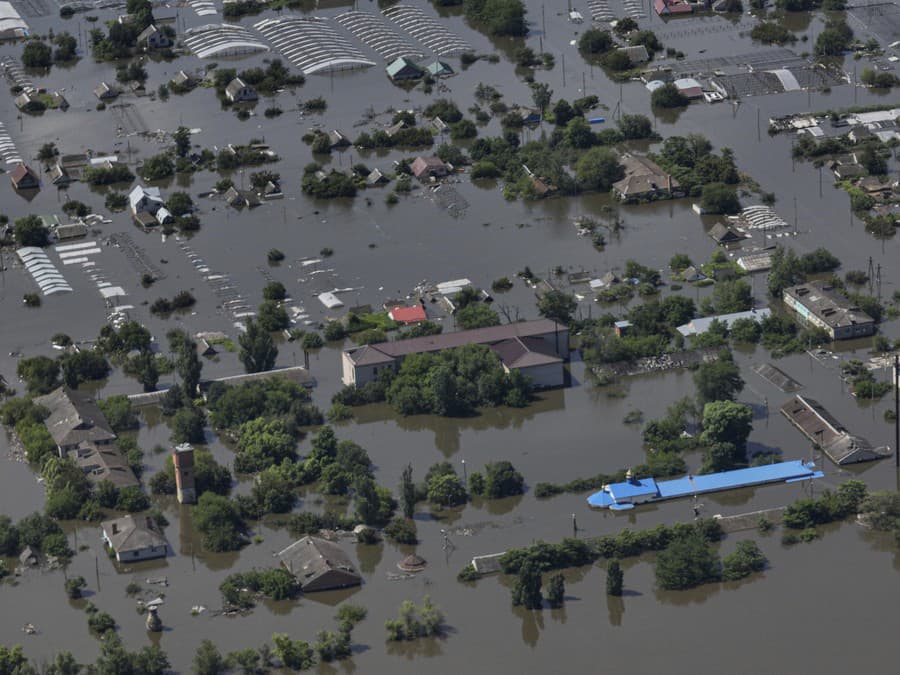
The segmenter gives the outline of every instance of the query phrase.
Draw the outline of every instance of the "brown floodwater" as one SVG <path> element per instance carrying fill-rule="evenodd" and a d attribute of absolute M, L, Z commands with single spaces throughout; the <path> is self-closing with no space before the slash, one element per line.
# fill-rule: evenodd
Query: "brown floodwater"
<path fill-rule="evenodd" d="M 221 580 L 233 571 L 270 566 L 291 537 L 270 518 L 260 528 L 262 542 L 230 555 L 203 553 L 187 510 L 168 499 L 157 501 L 171 523 L 165 532 L 176 553 L 165 560 L 118 569 L 104 554 L 96 525 L 71 525 L 72 544 L 85 545 L 67 571 L 87 578 L 90 602 L 113 614 L 130 649 L 158 640 L 178 671 L 186 672 L 199 641 L 212 638 L 223 651 L 260 646 L 278 631 L 312 642 L 320 629 L 334 627 L 335 607 L 345 599 L 367 606 L 370 616 L 354 630 L 355 658 L 319 672 L 461 672 L 476 663 L 478 671 L 567 673 L 576 671 L 794 673 L 897 669 L 895 651 L 898 556 L 890 541 L 850 523 L 831 526 L 813 543 L 784 548 L 778 534 L 732 534 L 719 547 L 727 554 L 742 537 L 758 540 L 772 567 L 743 583 L 712 585 L 679 594 L 655 589 L 651 555 L 625 562 L 626 595 L 620 600 L 605 597 L 603 564 L 567 572 L 566 608 L 535 613 L 510 608 L 509 580 L 492 577 L 464 586 L 454 576 L 473 556 L 571 535 L 574 513 L 582 538 L 691 519 L 691 504 L 683 499 L 618 515 L 589 511 L 582 494 L 538 500 L 529 492 L 517 499 L 472 502 L 464 508 L 433 513 L 420 504 L 418 553 L 430 563 L 416 578 L 398 580 L 396 563 L 414 548 L 344 542 L 366 578 L 362 588 L 260 605 L 246 617 L 219 617 Z M 314 127 L 337 128 L 350 136 L 390 121 L 389 113 L 360 126 L 365 109 L 420 108 L 439 96 L 452 96 L 465 111 L 479 81 L 498 87 L 507 103 L 531 103 L 531 94 L 508 61 L 516 42 L 491 42 L 450 11 L 445 23 L 482 53 L 499 52 L 501 63 L 479 62 L 445 82 L 450 91 L 427 94 L 387 86 L 382 69 L 308 78 L 305 87 L 276 97 L 284 115 L 267 121 L 262 100 L 247 122 L 220 108 L 211 89 L 164 101 L 123 97 L 140 111 L 127 122 L 147 131 L 198 128 L 194 143 L 210 148 L 260 137 L 276 149 L 286 198 L 239 213 L 209 198 L 198 198 L 203 228 L 187 242 L 213 272 L 227 275 L 252 306 L 270 277 L 281 281 L 312 322 L 338 315 L 322 308 L 314 295 L 335 288 L 352 288 L 342 296 L 348 306 L 407 296 L 419 282 L 468 277 L 481 286 L 529 266 L 537 275 L 550 276 L 554 267 L 600 274 L 632 258 L 661 270 L 675 251 L 705 260 L 715 248 L 688 199 L 619 209 L 625 228 L 600 252 L 576 234 L 572 219 L 598 213 L 610 200 L 597 194 L 535 203 L 506 202 L 499 185 L 475 186 L 464 177 L 453 186 L 470 206 L 455 219 L 419 190 L 389 208 L 382 188 L 332 203 L 307 199 L 300 192 L 300 173 L 313 156 L 300 137 Z M 632 377 L 618 387 L 595 390 L 576 355 L 570 388 L 544 393 L 526 410 L 493 410 L 469 419 L 398 418 L 384 405 L 364 407 L 336 432 L 367 447 L 380 482 L 394 489 L 409 462 L 419 480 L 434 461 L 450 460 L 461 473 L 479 470 L 487 460 L 509 459 L 532 485 L 612 471 L 644 460 L 639 427 L 622 423 L 626 413 L 639 408 L 648 420 L 694 389 L 690 372 Z M 895 240 L 875 241 L 851 215 L 847 196 L 810 166 L 790 162 L 790 137 L 766 135 L 767 118 L 801 110 L 822 110 L 890 100 L 844 84 L 827 94 L 806 92 L 745 99 L 739 106 L 698 104 L 654 121 L 661 135 L 705 133 L 717 147 L 732 147 L 741 169 L 778 197 L 776 208 L 797 232 L 781 238 L 802 252 L 826 245 L 850 270 L 882 265 L 882 296 L 890 297 L 900 281 Z M 109 280 L 125 288 L 131 316 L 146 324 L 162 342 L 169 327 L 236 333 L 232 318 L 174 238 L 138 232 L 123 213 L 99 227 L 98 240 L 126 231 L 167 276 L 147 291 L 121 249 L 109 246 L 94 258 Z M 114 134 L 123 119 L 114 111 L 97 112 L 91 91 L 101 79 L 114 80 L 114 67 L 87 59 L 34 79 L 49 89 L 64 88 L 72 109 L 19 120 L 10 96 L 0 101 L 0 117 L 23 156 L 33 157 L 42 143 L 53 139 L 65 154 L 90 149 L 142 159 L 166 147 L 154 140 Z M 59 266 L 76 292 L 46 299 L 41 310 L 24 309 L 19 298 L 34 285 L 6 251 L 0 299 L 0 372 L 15 383 L 16 354 L 53 354 L 48 338 L 60 330 L 81 341 L 95 337 L 108 312 L 92 279 L 78 266 Z M 96 658 L 99 642 L 89 635 L 82 604 L 65 599 L 62 572 L 32 572 L 0 587 L 0 644 L 24 644 L 28 656 L 39 663 L 65 648 L 85 662 Z M 607 110 L 651 114 L 647 91 L 639 82 L 618 86 L 584 63 L 570 43 L 583 28 L 567 23 L 564 10 L 530 1 L 531 45 L 554 53 L 557 66 L 535 76 L 565 99 L 596 93 Z M 893 427 L 882 420 L 889 401 L 862 405 L 846 392 L 833 361 L 798 355 L 776 362 L 853 431 L 876 444 L 893 444 Z M 810 458 L 810 447 L 777 411 L 786 396 L 749 369 L 770 359 L 759 349 L 737 353 L 747 385 L 740 398 L 756 410 L 750 449 L 780 449 L 785 459 Z M 653 14 L 640 22 L 690 58 L 740 54 L 758 49 L 743 35 L 744 27 L 717 16 L 663 22 Z M 448 636 L 396 647 L 385 643 L 383 624 L 405 599 L 420 601 L 427 593 L 447 612 Z M 27 465 L 4 458 L 0 472 L 0 511 L 16 519 L 42 507 L 44 491 Z M 740 513 L 784 504 L 810 493 L 803 485 L 781 485 L 706 496 L 703 515 Z M 900 480 L 891 460 L 840 470 L 826 461 L 814 495 L 851 477 L 865 480 L 871 489 L 897 489 Z M 340 349 L 330 346 L 310 356 L 315 400 L 324 409 L 339 386 Z M 58 212 L 64 195 L 47 188 L 28 201 L 0 187 L 0 211 L 12 217 Z M 165 593 L 162 635 L 150 635 L 124 588 L 131 580 L 142 584 L 145 600 Z M 169 443 L 169 430 L 156 411 L 146 410 L 138 437 L 150 476 L 164 461 L 148 449 Z M 199 302 L 191 312 L 165 320 L 150 315 L 145 303 L 190 288 Z M 519 282 L 494 302 L 513 318 L 535 316 L 533 291 Z M 384 170 L 413 151 L 360 154 L 352 147 L 329 160 L 337 169 L 361 162 Z M 151 91 L 181 68 L 200 68 L 202 62 L 188 55 L 170 63 L 147 63 Z M 219 175 L 206 172 L 160 184 L 164 191 L 187 188 L 194 196 L 211 188 Z M 34 30 L 89 30 L 82 14 L 65 23 L 55 17 L 27 18 Z M 224 352 L 203 366 L 206 375 L 240 372 L 235 354 Z M 134 382 L 115 371 L 97 392 L 102 396 L 138 390 Z M 75 183 L 67 193 L 101 211 L 105 192 Z M 321 95 L 329 99 L 327 114 L 300 117 L 296 102 Z M 821 30 L 821 19 L 799 16 L 789 27 L 810 36 Z M 279 366 L 304 363 L 299 346 L 282 343 Z M 621 308 L 600 308 L 577 286 L 582 316 Z M 340 508 L 308 492 L 298 509 Z M 209 444 L 219 462 L 231 463 L 232 451 L 212 436 Z M 287 253 L 283 265 L 269 267 L 264 254 L 274 246 Z M 191 26 L 209 22 L 184 6 L 179 22 Z M 239 69 L 263 63 L 263 54 L 233 61 Z M 764 276 L 751 278 L 757 300 L 765 300 Z M 880 328 L 891 340 L 900 336 L 892 320 Z M 335 256 L 305 267 L 326 246 Z M 2 45 L 0 56 L 20 54 L 20 46 Z M 447 529 L 453 547 L 443 551 L 441 529 Z M 28 621 L 39 628 L 35 637 L 20 631 Z M 480 135 L 500 133 L 495 120 Z M 8 441 L 0 436 L 0 456 L 7 456 Z M 851 345 L 864 358 L 869 343 Z M 450 331 L 453 320 L 434 312 Z M 145 583 L 165 577 L 168 587 Z M 192 606 L 209 608 L 193 617 Z M 701 458 L 687 455 L 693 469 Z"/>

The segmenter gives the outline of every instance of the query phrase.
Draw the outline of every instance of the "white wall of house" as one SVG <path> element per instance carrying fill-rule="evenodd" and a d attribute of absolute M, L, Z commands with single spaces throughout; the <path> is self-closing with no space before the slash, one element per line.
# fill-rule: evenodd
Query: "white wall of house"
<path fill-rule="evenodd" d="M 166 556 L 168 552 L 168 545 L 159 546 L 130 551 L 125 551 L 116 554 L 118 562 L 128 562 L 152 559 Z"/>

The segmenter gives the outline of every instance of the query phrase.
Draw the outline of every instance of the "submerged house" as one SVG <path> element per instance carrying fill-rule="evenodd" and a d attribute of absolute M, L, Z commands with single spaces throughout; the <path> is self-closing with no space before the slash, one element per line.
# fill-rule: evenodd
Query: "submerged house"
<path fill-rule="evenodd" d="M 626 153 L 620 158 L 625 172 L 625 177 L 613 184 L 612 188 L 616 197 L 622 201 L 626 202 L 644 199 L 669 198 L 679 190 L 681 184 L 649 158 L 634 154 Z"/>
<path fill-rule="evenodd" d="M 876 460 L 890 456 L 891 450 L 885 447 L 875 448 L 864 438 L 850 434 L 848 430 L 828 411 L 818 401 L 799 395 L 795 395 L 781 406 L 780 411 L 810 442 L 817 444 L 832 461 L 840 465 Z"/>
<path fill-rule="evenodd" d="M 258 100 L 258 93 L 254 88 L 246 83 L 240 78 L 236 77 L 228 84 L 225 90 L 225 95 L 228 100 L 233 103 L 240 102 L 254 102 Z"/>
<path fill-rule="evenodd" d="M 50 413 L 44 423 L 63 457 L 70 450 L 75 450 L 82 442 L 89 442 L 101 446 L 111 443 L 117 438 L 102 412 L 92 399 L 68 387 L 63 386 L 46 395 L 34 398 L 35 403 L 48 409 Z"/>
<path fill-rule="evenodd" d="M 295 577 L 304 593 L 337 589 L 361 585 L 362 579 L 349 557 L 336 543 L 317 537 L 305 536 L 276 554 L 283 567 Z"/>
<path fill-rule="evenodd" d="M 418 156 L 410 166 L 410 170 L 415 177 L 420 180 L 425 179 L 442 177 L 446 176 L 449 172 L 448 166 L 437 156 L 427 157 Z"/>
<path fill-rule="evenodd" d="M 89 442 L 81 442 L 71 455 L 75 462 L 87 476 L 92 483 L 98 484 L 107 480 L 118 488 L 133 487 L 138 487 L 140 484 L 131 467 L 117 447 L 110 445 L 99 445 Z"/>
<path fill-rule="evenodd" d="M 164 557 L 168 556 L 169 548 L 167 540 L 159 530 L 153 518 L 149 516 L 137 516 L 129 514 L 120 518 L 104 521 L 101 525 L 103 542 L 111 548 L 119 562 L 130 562 Z"/>
<path fill-rule="evenodd" d="M 408 58 L 401 56 L 390 63 L 386 68 L 386 72 L 389 78 L 394 82 L 421 78 L 423 75 L 423 70 L 418 65 Z"/>
<path fill-rule="evenodd" d="M 848 339 L 872 335 L 875 331 L 875 320 L 847 298 L 835 292 L 822 281 L 813 281 L 808 283 L 786 288 L 783 293 L 783 300 L 786 306 L 805 322 L 824 330 L 832 340 Z"/>
<path fill-rule="evenodd" d="M 10 174 L 10 179 L 15 190 L 24 190 L 39 189 L 40 185 L 40 178 L 32 169 L 23 163 L 19 163 Z"/>

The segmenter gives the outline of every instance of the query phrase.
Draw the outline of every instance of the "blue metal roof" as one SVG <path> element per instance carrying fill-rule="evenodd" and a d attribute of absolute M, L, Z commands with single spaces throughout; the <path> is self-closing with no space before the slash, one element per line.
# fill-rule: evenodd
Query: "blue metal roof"
<path fill-rule="evenodd" d="M 777 482 L 791 482 L 823 477 L 822 472 L 816 470 L 813 464 L 807 464 L 801 460 L 795 460 L 768 465 L 703 475 L 689 475 L 681 478 L 658 482 L 649 477 L 636 481 L 613 484 L 587 498 L 589 505 L 597 507 L 612 507 L 622 501 L 642 497 L 646 497 L 642 501 L 656 501 L 730 489 L 740 488 Z"/>

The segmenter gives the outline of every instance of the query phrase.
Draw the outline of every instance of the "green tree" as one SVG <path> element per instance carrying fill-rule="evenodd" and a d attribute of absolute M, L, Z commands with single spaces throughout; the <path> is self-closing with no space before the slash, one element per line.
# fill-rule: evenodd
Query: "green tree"
<path fill-rule="evenodd" d="M 416 489 L 412 477 L 412 465 L 408 464 L 404 469 L 401 475 L 400 492 L 400 499 L 403 511 L 404 517 L 411 520 L 415 516 L 416 494 Z M 0 552 L 2 552 L 2 538 L 0 538 Z M 3 527 L 0 527 L 1 532 Z"/>
<path fill-rule="evenodd" d="M 652 92 L 651 97 L 651 105 L 655 108 L 677 108 L 686 106 L 690 101 L 678 90 L 674 83 L 669 82 L 659 87 Z"/>
<path fill-rule="evenodd" d="M 139 422 L 129 398 L 123 395 L 114 395 L 102 400 L 98 401 L 98 406 L 115 432 L 133 430 L 139 428 Z"/>
<path fill-rule="evenodd" d="M 206 492 L 201 494 L 193 513 L 194 524 L 201 536 L 203 547 L 212 552 L 220 552 L 240 549 L 246 543 L 241 534 L 244 526 L 236 504 L 225 497 Z"/>
<path fill-rule="evenodd" d="M 22 218 L 16 219 L 13 231 L 13 235 L 16 242 L 19 246 L 26 247 L 43 247 L 49 245 L 49 230 L 40 217 L 35 215 L 30 215 Z"/>
<path fill-rule="evenodd" d="M 488 34 L 498 37 L 503 36 L 523 36 L 527 34 L 528 28 L 525 18 L 526 8 L 521 0 L 463 0 L 463 9 L 466 19 L 485 29 Z"/>
<path fill-rule="evenodd" d="M 561 291 L 552 290 L 543 294 L 539 301 L 537 306 L 540 314 L 547 319 L 551 319 L 565 325 L 570 324 L 573 319 L 573 315 L 577 306 L 577 302 L 574 296 Z"/>
<path fill-rule="evenodd" d="M 615 43 L 611 34 L 607 31 L 592 28 L 583 32 L 579 39 L 578 46 L 580 52 L 584 55 L 597 55 L 606 53 L 613 47 Z"/>
<path fill-rule="evenodd" d="M 196 651 L 194 657 L 192 664 L 192 672 L 196 675 L 216 675 L 226 672 L 227 668 L 227 663 L 211 640 L 204 639 Z"/>
<path fill-rule="evenodd" d="M 725 580 L 738 580 L 746 577 L 753 573 L 761 571 L 766 567 L 768 561 L 754 541 L 750 540 L 739 541 L 734 552 L 724 557 L 722 575 Z"/>
<path fill-rule="evenodd" d="M 175 145 L 175 149 L 177 157 L 186 157 L 190 151 L 191 144 L 190 135 L 190 129 L 180 125 L 172 135 L 172 138 Z"/>
<path fill-rule="evenodd" d="M 519 569 L 517 577 L 512 589 L 512 605 L 517 606 L 523 606 L 529 610 L 541 609 L 543 601 L 541 590 L 542 583 L 540 570 L 534 562 L 527 560 Z"/>
<path fill-rule="evenodd" d="M 454 507 L 465 503 L 468 498 L 466 491 L 459 479 L 455 474 L 441 474 L 433 477 L 429 482 L 427 488 L 427 495 L 430 502 L 443 506 Z"/>
<path fill-rule="evenodd" d="M 44 356 L 37 356 L 19 360 L 16 369 L 17 376 L 25 382 L 28 392 L 33 395 L 41 395 L 49 393 L 59 385 L 60 366 L 59 362 Z"/>
<path fill-rule="evenodd" d="M 176 217 L 181 217 L 191 213 L 194 209 L 193 201 L 187 192 L 177 191 L 170 194 L 166 203 L 168 210 Z"/>
<path fill-rule="evenodd" d="M 623 588 L 624 575 L 619 562 L 617 559 L 611 559 L 608 563 L 607 567 L 606 584 L 606 591 L 609 596 L 622 596 Z"/>
<path fill-rule="evenodd" d="M 256 320 L 248 319 L 246 331 L 239 336 L 239 343 L 240 347 L 239 358 L 244 366 L 247 373 L 252 373 L 270 370 L 274 367 L 278 352 L 270 333 L 263 328 Z"/>
<path fill-rule="evenodd" d="M 707 213 L 714 214 L 735 214 L 739 212 L 741 207 L 736 191 L 731 187 L 719 182 L 706 184 L 703 188 L 701 202 L 701 206 Z"/>
<path fill-rule="evenodd" d="M 315 662 L 315 656 L 313 651 L 307 642 L 300 640 L 292 640 L 285 634 L 274 634 L 272 640 L 274 647 L 274 651 L 281 660 L 285 667 L 296 670 L 305 670 L 313 666 Z"/>
<path fill-rule="evenodd" d="M 48 664 L 43 672 L 44 675 L 77 675 L 84 669 L 75 659 L 71 652 L 64 651 L 55 655 L 54 659 Z M 0 672 L 2 672 L 2 667 L 0 667 Z"/>
<path fill-rule="evenodd" d="M 201 412 L 190 407 L 183 407 L 175 412 L 171 422 L 172 438 L 175 443 L 205 443 L 204 422 L 204 418 Z"/>
<path fill-rule="evenodd" d="M 565 581 L 562 573 L 556 573 L 550 577 L 548 585 L 547 598 L 551 608 L 559 608 L 563 606 L 565 599 Z"/>
<path fill-rule="evenodd" d="M 170 349 L 175 355 L 175 369 L 182 381 L 182 388 L 186 399 L 191 400 L 197 395 L 202 368 L 202 364 L 198 356 L 196 343 L 183 330 L 172 330 L 167 335 Z"/>
<path fill-rule="evenodd" d="M 651 120 L 644 115 L 638 114 L 622 114 L 617 123 L 618 128 L 622 135 L 627 140 L 636 139 L 653 138 L 654 134 Z"/>
<path fill-rule="evenodd" d="M 458 310 L 455 315 L 455 320 L 458 327 L 464 330 L 500 325 L 499 315 L 487 305 L 483 303 L 473 303 L 465 306 Z"/>
<path fill-rule="evenodd" d="M 615 154 L 610 149 L 597 147 L 590 149 L 579 158 L 575 165 L 576 179 L 580 189 L 587 190 L 597 190 L 603 192 L 608 191 L 613 183 L 624 177 L 624 170 Z"/>
<path fill-rule="evenodd" d="M 720 578 L 721 566 L 718 557 L 704 538 L 698 534 L 693 533 L 678 537 L 664 549 L 658 553 L 655 568 L 656 581 L 663 590 L 680 590 L 692 588 L 701 584 L 716 581 Z"/>
<path fill-rule="evenodd" d="M 32 39 L 27 42 L 23 50 L 21 60 L 23 65 L 28 68 L 49 68 L 52 64 L 52 50 L 49 45 L 39 40 Z"/>
<path fill-rule="evenodd" d="M 715 313 L 722 314 L 741 312 L 750 310 L 753 305 L 752 289 L 748 282 L 738 279 L 724 280 L 716 283 L 711 298 Z"/>
<path fill-rule="evenodd" d="M 553 92 L 546 83 L 534 82 L 530 85 L 532 95 L 532 99 L 535 105 L 540 111 L 542 118 L 546 108 L 552 99 Z"/>
<path fill-rule="evenodd" d="M 501 460 L 494 462 L 488 462 L 485 466 L 484 485 L 482 495 L 489 498 L 500 498 L 524 494 L 524 478 L 513 466 L 509 461 Z"/>
<path fill-rule="evenodd" d="M 162 153 L 157 155 L 149 157 L 145 160 L 140 170 L 141 176 L 146 180 L 159 180 L 174 175 L 176 165 L 168 153 Z"/>
<path fill-rule="evenodd" d="M 282 304 L 273 300 L 264 300 L 258 308 L 257 317 L 257 322 L 266 330 L 272 332 L 286 329 L 289 325 L 289 319 L 286 310 Z"/>
<path fill-rule="evenodd" d="M 707 452 L 704 458 L 704 471 L 716 471 L 729 470 L 746 461 L 746 443 L 752 428 L 752 408 L 729 400 L 719 400 L 706 403 L 703 410 L 703 430 L 700 441 L 707 446 Z"/>
<path fill-rule="evenodd" d="M 268 300 L 279 301 L 283 300 L 287 297 L 287 293 L 285 287 L 281 282 L 275 281 L 270 281 L 263 289 L 263 299 Z"/>
<path fill-rule="evenodd" d="M 723 350 L 715 361 L 705 362 L 700 365 L 694 375 L 694 381 L 697 391 L 698 402 L 702 405 L 715 401 L 733 400 L 743 388 L 745 383 L 740 376 L 740 371 L 730 352 Z"/>

